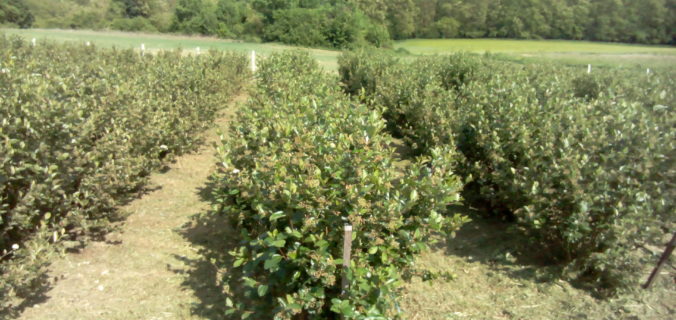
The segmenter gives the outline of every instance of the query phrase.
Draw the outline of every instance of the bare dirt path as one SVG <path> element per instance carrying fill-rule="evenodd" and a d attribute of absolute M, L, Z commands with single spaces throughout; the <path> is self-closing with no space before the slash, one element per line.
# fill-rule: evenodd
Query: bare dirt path
<path fill-rule="evenodd" d="M 105 242 L 93 242 L 79 253 L 67 255 L 51 264 L 50 277 L 59 279 L 46 294 L 47 299 L 26 309 L 19 319 L 203 319 L 209 316 L 199 311 L 199 304 L 204 301 L 203 293 L 190 285 L 194 267 L 191 261 L 202 261 L 199 250 L 185 235 L 186 229 L 191 228 L 191 217 L 210 208 L 203 194 L 209 175 L 213 172 L 215 160 L 213 143 L 218 140 L 218 132 L 225 130 L 233 116 L 237 105 L 247 99 L 243 93 L 235 99 L 219 119 L 215 128 L 206 132 L 206 142 L 197 152 L 178 157 L 164 173 L 153 173 L 149 186 L 151 192 L 119 209 L 130 214 L 119 231 L 108 234 Z"/>

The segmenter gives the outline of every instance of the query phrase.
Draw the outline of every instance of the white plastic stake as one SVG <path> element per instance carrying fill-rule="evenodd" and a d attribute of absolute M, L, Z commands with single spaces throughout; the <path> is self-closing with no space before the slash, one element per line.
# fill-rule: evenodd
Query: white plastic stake
<path fill-rule="evenodd" d="M 343 248 L 342 281 L 342 294 L 346 294 L 349 284 L 347 276 L 347 272 L 350 266 L 351 253 L 352 237 L 352 225 L 344 225 L 344 241 Z"/>
<path fill-rule="evenodd" d="M 590 74 L 592 69 L 592 68 L 591 64 L 588 64 L 588 66 L 587 73 Z"/>
<path fill-rule="evenodd" d="M 145 52 L 145 44 L 142 43 L 141 46 L 141 55 L 144 56 Z"/>
<path fill-rule="evenodd" d="M 90 42 L 88 41 L 84 44 L 88 47 L 90 46 Z"/>
<path fill-rule="evenodd" d="M 650 69 L 648 68 L 647 67 L 646 74 L 650 74 Z"/>
<path fill-rule="evenodd" d="M 256 62 L 256 55 L 255 51 L 252 51 L 251 54 L 251 69 L 252 73 L 255 73 L 257 69 Z"/>
<path fill-rule="evenodd" d="M 32 38 L 31 42 L 32 46 L 36 46 L 36 38 Z"/>
<path fill-rule="evenodd" d="M 199 55 L 200 55 L 200 47 L 196 47 L 196 54 Z"/>

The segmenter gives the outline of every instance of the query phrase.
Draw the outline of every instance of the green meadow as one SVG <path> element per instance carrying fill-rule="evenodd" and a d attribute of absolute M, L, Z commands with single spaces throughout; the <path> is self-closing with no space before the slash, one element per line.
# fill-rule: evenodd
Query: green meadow
<path fill-rule="evenodd" d="M 163 34 L 134 33 L 111 31 L 63 30 L 53 29 L 0 29 L 4 34 L 21 36 L 27 39 L 36 38 L 37 42 L 45 40 L 67 42 L 79 42 L 83 43 L 88 41 L 98 46 L 104 47 L 129 48 L 140 48 L 143 43 L 147 51 L 168 50 L 180 48 L 188 52 L 195 52 L 198 46 L 202 52 L 211 49 L 218 50 L 246 52 L 255 51 L 260 54 L 264 55 L 287 50 L 298 50 L 302 48 L 272 43 L 256 43 L 233 40 L 227 40 L 210 37 L 186 36 Z M 318 61 L 325 68 L 333 70 L 337 69 L 337 58 L 340 52 L 334 50 L 312 49 L 301 49 L 309 51 Z"/>
<path fill-rule="evenodd" d="M 676 64 L 676 48 L 668 46 L 654 46 L 584 41 L 554 40 L 520 40 L 498 39 L 414 39 L 396 42 L 393 48 L 416 55 L 424 55 L 447 54 L 460 51 L 479 53 L 488 53 L 500 55 L 509 60 L 530 61 L 555 61 L 568 64 L 588 64 L 608 66 L 642 66 L 654 68 L 672 66 Z"/>
<path fill-rule="evenodd" d="M 530 62 L 550 61 L 573 65 L 584 65 L 657 68 L 671 67 L 676 65 L 676 48 L 668 46 L 654 46 L 583 41 L 541 40 L 473 39 L 415 39 L 394 42 L 393 49 L 404 55 L 441 55 L 461 51 L 477 53 L 491 53 L 504 59 L 520 62 Z M 35 38 L 40 41 L 49 40 L 53 41 L 90 42 L 102 47 L 139 48 L 143 43 L 148 51 L 182 48 L 187 52 L 195 52 L 197 47 L 204 51 L 209 49 L 248 52 L 254 50 L 263 55 L 286 50 L 308 50 L 327 70 L 336 70 L 339 51 L 334 50 L 303 48 L 276 43 L 256 43 L 207 37 L 109 31 L 63 30 L 52 29 L 1 29 L 4 34 L 21 36 L 28 39 Z"/>

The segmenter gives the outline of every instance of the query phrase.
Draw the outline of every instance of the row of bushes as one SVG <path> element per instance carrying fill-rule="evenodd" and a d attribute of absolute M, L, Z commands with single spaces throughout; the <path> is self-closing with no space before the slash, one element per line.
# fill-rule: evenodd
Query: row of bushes
<path fill-rule="evenodd" d="M 240 233 L 239 244 L 230 253 L 235 261 L 225 277 L 234 295 L 228 299 L 229 314 L 251 319 L 333 319 L 341 316 L 350 319 L 382 319 L 396 317 L 399 311 L 396 298 L 401 282 L 417 274 L 430 277 L 435 275 L 415 268 L 415 256 L 432 244 L 432 231 L 445 233 L 455 230 L 466 220 L 462 215 L 445 215 L 447 204 L 458 202 L 461 183 L 452 170 L 456 153 L 443 149 L 431 150 L 430 156 L 403 169 L 394 167 L 391 139 L 384 131 L 385 123 L 380 113 L 346 97 L 341 91 L 335 78 L 325 74 L 307 54 L 286 53 L 272 56 L 263 61 L 257 74 L 258 88 L 246 106 L 241 109 L 228 137 L 219 149 L 220 170 L 215 176 L 215 214 L 225 214 Z M 347 274 L 349 289 L 341 294 L 343 227 L 346 223 L 353 226 L 352 258 Z"/>
<path fill-rule="evenodd" d="M 458 171 L 466 180 L 463 196 L 471 204 L 495 216 L 516 221 L 535 241 L 536 246 L 549 261 L 563 264 L 568 274 L 591 285 L 601 293 L 610 293 L 619 288 L 635 285 L 644 262 L 638 246 L 648 242 L 659 242 L 660 237 L 674 227 L 674 168 L 673 164 L 676 118 L 672 109 L 675 101 L 673 75 L 668 69 L 664 74 L 616 70 L 605 70 L 587 75 L 582 70 L 547 64 L 519 65 L 467 54 L 421 59 L 407 64 L 389 56 L 373 52 L 345 53 L 340 59 L 340 72 L 345 90 L 350 94 L 359 95 L 373 107 L 386 107 L 385 117 L 392 132 L 400 136 L 418 152 L 426 154 L 438 147 L 454 147 L 462 156 Z"/>
<path fill-rule="evenodd" d="M 164 52 L 143 57 L 131 50 L 101 50 L 92 46 L 45 43 L 35 46 L 19 38 L 9 38 L 2 36 L 0 40 L 0 247 L 2 254 L 0 292 L 2 307 L 8 307 L 13 297 L 26 295 L 41 277 L 45 250 L 59 239 L 91 234 L 105 229 L 109 221 L 117 217 L 114 207 L 142 187 L 149 173 L 167 159 L 195 148 L 200 140 L 198 133 L 212 124 L 217 112 L 231 95 L 240 88 L 247 76 L 247 59 L 240 55 L 217 53 L 195 57 L 182 56 L 180 52 Z"/>

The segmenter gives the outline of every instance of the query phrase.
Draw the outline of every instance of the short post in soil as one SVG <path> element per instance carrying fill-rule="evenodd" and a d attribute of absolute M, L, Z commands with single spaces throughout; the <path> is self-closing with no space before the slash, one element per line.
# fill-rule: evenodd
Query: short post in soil
<path fill-rule="evenodd" d="M 36 45 L 36 38 L 32 38 L 31 43 L 34 48 Z"/>
<path fill-rule="evenodd" d="M 350 266 L 351 253 L 352 237 L 352 226 L 347 223 L 344 227 L 344 232 L 343 255 L 343 264 L 341 290 L 341 295 L 345 295 L 349 287 L 349 282 L 347 274 Z"/>
<path fill-rule="evenodd" d="M 592 69 L 592 68 L 591 64 L 588 64 L 588 66 L 587 73 L 590 74 Z"/>
<path fill-rule="evenodd" d="M 662 266 L 668 259 L 673 251 L 676 244 L 676 233 L 675 231 L 671 240 L 667 245 L 661 257 L 656 266 L 649 277 L 646 283 L 642 285 L 643 289 L 648 289 L 656 277 L 659 271 Z"/>
<path fill-rule="evenodd" d="M 251 69 L 252 73 L 255 73 L 257 69 L 256 62 L 256 55 L 255 51 L 252 51 L 251 54 Z"/>
<path fill-rule="evenodd" d="M 141 46 L 141 56 L 144 56 L 145 52 L 145 44 L 142 43 Z"/>

